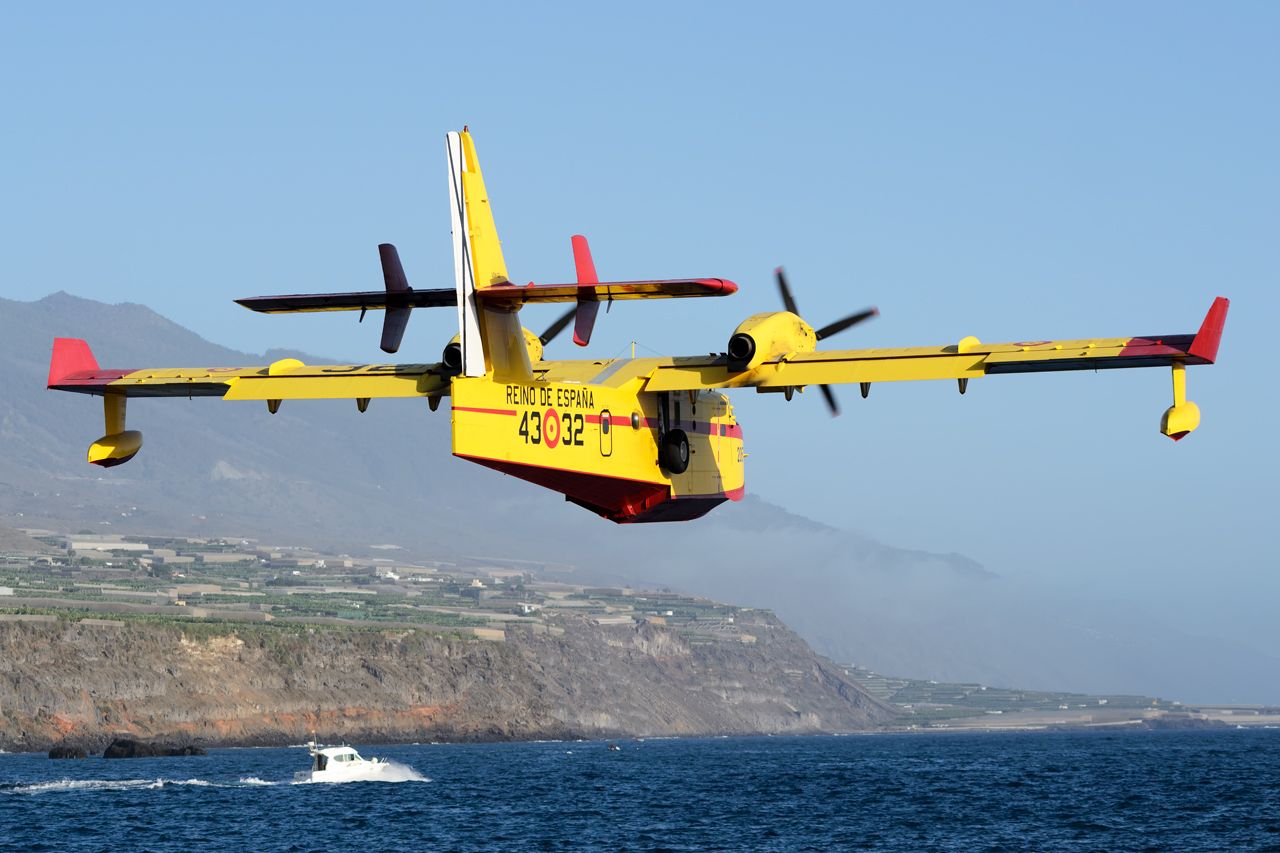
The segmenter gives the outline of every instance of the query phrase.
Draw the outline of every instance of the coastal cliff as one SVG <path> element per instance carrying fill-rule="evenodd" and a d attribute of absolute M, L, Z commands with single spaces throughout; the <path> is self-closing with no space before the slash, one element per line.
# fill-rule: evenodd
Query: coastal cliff
<path fill-rule="evenodd" d="M 601 625 L 585 618 L 567 618 L 552 631 L 517 626 L 502 643 L 416 630 L 351 630 L 323 627 L 289 628 L 130 621 L 104 625 L 98 620 L 0 621 L 0 749 L 41 751 L 57 743 L 106 744 L 114 734 L 193 741 L 210 746 L 299 743 L 314 731 L 321 739 L 367 741 L 482 740 L 591 737 L 798 733 L 868 730 L 893 719 L 894 710 L 873 698 L 769 613 L 757 610 L 739 637 L 724 639 L 690 636 L 659 624 Z"/>

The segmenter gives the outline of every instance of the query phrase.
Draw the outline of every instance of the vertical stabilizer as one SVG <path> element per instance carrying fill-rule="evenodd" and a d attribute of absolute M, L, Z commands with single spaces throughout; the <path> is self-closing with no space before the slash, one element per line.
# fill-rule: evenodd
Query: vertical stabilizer
<path fill-rule="evenodd" d="M 483 376 L 485 372 L 485 360 L 475 297 L 475 268 L 471 246 L 464 178 L 465 169 L 462 134 L 450 131 L 447 135 L 447 155 L 449 170 L 451 225 L 455 267 L 455 278 L 461 354 L 461 373 L 465 376 Z"/>
<path fill-rule="evenodd" d="M 507 273 L 495 224 L 474 144 L 471 134 L 465 129 L 460 135 L 463 156 L 461 177 L 466 210 L 466 224 L 469 234 L 469 243 L 476 289 L 482 289 L 495 285 L 508 283 Z"/>

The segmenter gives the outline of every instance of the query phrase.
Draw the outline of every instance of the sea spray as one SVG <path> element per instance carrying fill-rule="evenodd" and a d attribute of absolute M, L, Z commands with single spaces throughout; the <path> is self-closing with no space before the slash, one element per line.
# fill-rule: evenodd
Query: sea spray
<path fill-rule="evenodd" d="M 219 787 L 224 786 L 206 780 L 193 778 L 184 780 L 156 778 L 154 779 L 95 779 L 79 780 L 67 779 L 27 784 L 17 784 L 3 789 L 4 793 L 29 795 L 59 792 L 92 791 L 156 790 L 169 786 Z"/>

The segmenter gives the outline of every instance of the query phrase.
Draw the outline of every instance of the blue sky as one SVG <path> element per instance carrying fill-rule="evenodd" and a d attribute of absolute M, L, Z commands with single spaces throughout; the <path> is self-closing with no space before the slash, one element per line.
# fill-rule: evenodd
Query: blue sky
<path fill-rule="evenodd" d="M 475 132 L 510 270 L 517 280 L 562 281 L 572 276 L 569 235 L 587 233 L 603 277 L 715 275 L 740 283 L 734 299 L 618 307 L 602 317 L 590 354 L 619 354 L 632 341 L 664 354 L 719 350 L 743 316 L 778 306 L 770 271 L 785 263 L 802 311 L 815 326 L 872 303 L 884 315 L 832 342 L 847 347 L 952 343 L 969 334 L 988 340 L 1193 332 L 1215 294 L 1234 300 L 1219 366 L 1190 371 L 1190 395 L 1203 409 L 1203 429 L 1176 446 L 1155 431 L 1170 394 L 1167 371 L 1001 377 L 973 383 L 964 399 L 948 384 L 877 385 L 868 401 L 840 388 L 845 416 L 829 419 L 815 393 L 792 402 L 746 393 L 734 397 L 749 440 L 748 489 L 796 511 L 900 545 L 969 554 L 997 571 L 1125 598 L 1187 626 L 1280 653 L 1270 627 L 1280 576 L 1273 535 L 1279 467 L 1270 428 L 1280 417 L 1269 350 L 1280 312 L 1280 132 L 1280 6 L 1243 3 L 645 4 L 639 6 L 503 4 L 28 4 L 7 9 L 1 30 L 0 297 L 34 299 L 59 289 L 100 300 L 141 302 L 215 341 L 253 352 L 280 345 L 355 360 L 380 360 L 376 326 L 357 326 L 353 316 L 257 317 L 230 302 L 240 295 L 380 287 L 376 243 L 395 241 L 416 287 L 452 284 L 442 136 L 468 123 Z M 453 313 L 418 311 L 401 356 L 432 361 L 452 332 Z M 539 330 L 554 314 L 549 308 L 527 322 Z M 566 335 L 551 353 L 574 355 Z"/>

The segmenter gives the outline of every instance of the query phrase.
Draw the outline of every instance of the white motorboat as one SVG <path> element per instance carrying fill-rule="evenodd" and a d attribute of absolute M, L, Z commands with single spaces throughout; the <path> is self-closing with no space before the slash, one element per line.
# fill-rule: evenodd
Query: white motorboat
<path fill-rule="evenodd" d="M 306 744 L 312 760 L 311 769 L 295 773 L 294 782 L 343 782 L 381 779 L 389 765 L 385 760 L 376 758 L 364 759 L 353 747 L 345 746 L 320 747 L 314 740 Z"/>

